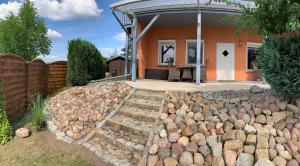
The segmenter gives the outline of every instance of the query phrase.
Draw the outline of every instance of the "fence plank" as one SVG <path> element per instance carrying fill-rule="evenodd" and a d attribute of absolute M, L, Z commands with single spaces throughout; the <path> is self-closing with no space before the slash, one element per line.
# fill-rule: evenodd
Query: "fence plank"
<path fill-rule="evenodd" d="M 4 55 L 0 55 L 0 74 L 1 86 L 3 87 L 4 95 L 5 106 L 6 110 L 9 120 L 12 120 L 24 113 L 27 109 L 31 101 L 36 98 L 37 95 L 40 94 L 44 96 L 48 95 L 49 93 L 53 93 L 66 86 L 66 82 L 67 68 L 67 62 L 63 61 L 60 61 L 49 64 L 44 64 L 46 63 L 39 59 L 29 62 L 27 62 L 20 57 L 14 54 L 6 54 Z"/>

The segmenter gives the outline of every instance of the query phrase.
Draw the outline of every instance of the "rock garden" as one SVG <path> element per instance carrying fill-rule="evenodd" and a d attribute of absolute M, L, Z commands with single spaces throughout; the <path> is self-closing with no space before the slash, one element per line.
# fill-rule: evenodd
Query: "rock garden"
<path fill-rule="evenodd" d="M 233 166 L 250 166 L 254 165 L 259 166 L 277 165 L 282 166 L 298 166 L 300 162 L 300 124 L 299 120 L 300 116 L 300 99 L 295 99 L 291 100 L 276 96 L 271 90 L 263 90 L 257 87 L 253 87 L 250 91 L 231 91 L 198 93 L 168 92 L 168 96 L 165 102 L 165 106 L 160 118 L 159 124 L 155 132 L 155 136 L 149 149 L 148 166 L 159 165 L 171 166 L 176 165 L 188 166 L 195 165 L 209 165 L 220 166 L 224 165 Z"/>
<path fill-rule="evenodd" d="M 130 90 L 129 86 L 123 83 L 119 82 L 107 82 L 105 83 L 99 83 L 81 87 L 73 87 L 58 94 L 51 98 L 48 103 L 47 110 L 53 123 L 57 126 L 59 130 L 65 132 L 65 134 L 72 138 L 76 140 L 81 138 L 89 133 L 92 129 L 96 127 L 96 122 L 99 122 L 125 98 L 128 94 Z"/>

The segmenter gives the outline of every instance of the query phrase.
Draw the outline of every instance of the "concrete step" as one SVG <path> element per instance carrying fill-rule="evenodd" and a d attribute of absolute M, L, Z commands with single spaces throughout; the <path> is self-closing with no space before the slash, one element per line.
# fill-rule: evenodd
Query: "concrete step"
<path fill-rule="evenodd" d="M 151 100 L 162 101 L 165 97 L 165 92 L 155 91 L 140 90 L 136 90 L 136 91 L 133 95 L 132 93 L 132 98 L 143 99 L 147 100 Z"/>
<path fill-rule="evenodd" d="M 125 116 L 130 117 L 139 121 L 155 122 L 156 118 L 160 117 L 159 116 L 158 110 L 152 110 L 142 109 L 134 107 L 132 107 L 124 106 L 120 108 L 119 113 Z"/>
<path fill-rule="evenodd" d="M 158 110 L 162 103 L 162 101 L 151 100 L 139 99 L 135 98 L 131 98 L 129 99 L 125 102 L 125 106 L 132 107 L 140 108 L 141 109 Z"/>
<path fill-rule="evenodd" d="M 100 157 L 103 161 L 108 163 L 111 165 L 120 166 L 118 165 L 134 166 L 138 165 L 140 157 L 141 158 L 142 158 L 142 154 L 136 152 L 123 147 L 121 147 L 120 141 L 116 141 L 114 144 L 110 139 L 111 135 L 107 137 L 103 135 L 105 133 L 96 132 L 87 142 L 87 144 L 93 148 L 89 148 Z M 86 146 L 85 144 L 82 145 Z"/>
<path fill-rule="evenodd" d="M 109 119 L 108 119 L 106 124 L 111 130 L 116 131 L 121 131 L 128 134 L 129 135 L 131 135 L 135 137 L 137 136 L 141 136 L 145 141 L 140 143 L 146 143 L 147 140 L 150 133 L 154 128 L 155 127 L 155 123 L 151 122 L 141 121 L 134 119 L 130 117 L 124 116 L 120 114 L 118 114 L 113 117 Z"/>
<path fill-rule="evenodd" d="M 115 132 L 111 130 L 108 128 L 104 129 L 99 129 L 95 134 L 97 137 L 102 139 L 103 140 L 108 142 L 109 143 L 114 145 L 119 148 L 137 153 L 141 155 L 143 155 L 144 145 L 138 142 L 131 141 L 131 139 L 119 132 Z"/>

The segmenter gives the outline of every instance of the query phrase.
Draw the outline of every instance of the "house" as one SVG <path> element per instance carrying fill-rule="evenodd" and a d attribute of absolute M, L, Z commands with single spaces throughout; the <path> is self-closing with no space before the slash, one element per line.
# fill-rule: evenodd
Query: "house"
<path fill-rule="evenodd" d="M 136 65 L 139 69 L 138 75 L 132 74 L 132 81 L 135 81 L 137 77 L 144 78 L 165 79 L 170 67 L 168 64 L 169 60 L 173 61 L 172 67 L 177 67 L 186 65 L 195 66 L 196 83 L 200 84 L 201 70 L 205 66 L 206 77 L 208 81 L 236 81 L 253 80 L 255 71 L 258 68 L 256 64 L 257 49 L 263 41 L 263 37 L 258 35 L 251 34 L 247 32 L 243 32 L 239 35 L 234 34 L 238 26 L 233 22 L 224 22 L 223 19 L 228 16 L 241 14 L 241 9 L 235 6 L 231 6 L 221 3 L 214 3 L 208 4 L 209 0 L 124 0 L 110 5 L 113 13 L 123 29 L 127 34 L 127 39 L 126 50 L 132 50 L 132 59 L 138 59 L 138 64 L 135 64 L 136 61 L 132 61 L 132 73 L 136 72 Z M 246 5 L 252 5 L 250 1 L 240 1 Z M 129 51 L 126 52 L 128 57 Z"/>
<path fill-rule="evenodd" d="M 125 67 L 124 69 L 125 63 L 125 57 L 123 56 L 119 56 L 112 58 L 108 60 L 105 62 L 108 66 L 108 70 L 110 74 L 110 76 L 114 77 L 117 76 L 125 75 Z M 130 65 L 128 65 L 127 68 L 127 72 L 130 72 Z"/>

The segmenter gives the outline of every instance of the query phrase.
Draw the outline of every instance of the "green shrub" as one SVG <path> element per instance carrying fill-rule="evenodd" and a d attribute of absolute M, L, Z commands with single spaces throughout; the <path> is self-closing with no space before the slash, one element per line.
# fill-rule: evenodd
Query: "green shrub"
<path fill-rule="evenodd" d="M 84 40 L 78 39 L 74 39 L 69 42 L 68 55 L 68 68 L 67 81 L 72 85 L 83 85 L 87 84 L 90 80 L 97 79 L 104 77 L 105 71 L 104 61 L 102 56 L 101 54 L 96 47 L 96 46 L 89 42 Z"/>
<path fill-rule="evenodd" d="M 0 144 L 5 144 L 9 142 L 12 138 L 12 129 L 8 120 L 7 115 L 5 111 L 4 101 L 3 96 L 4 98 L 3 92 L 1 86 L 0 88 Z"/>
<path fill-rule="evenodd" d="M 34 129 L 40 129 L 46 126 L 45 117 L 44 112 L 43 114 L 44 107 L 45 109 L 46 103 L 45 101 L 39 94 L 36 99 L 36 100 L 33 101 L 30 108 L 31 120 Z"/>
<path fill-rule="evenodd" d="M 258 57 L 258 64 L 262 67 L 264 75 L 267 81 L 275 91 L 282 95 L 287 96 L 300 96 L 300 36 L 294 36 L 287 38 L 277 38 L 271 37 L 265 40 L 265 42 L 260 51 L 260 55 Z"/>

